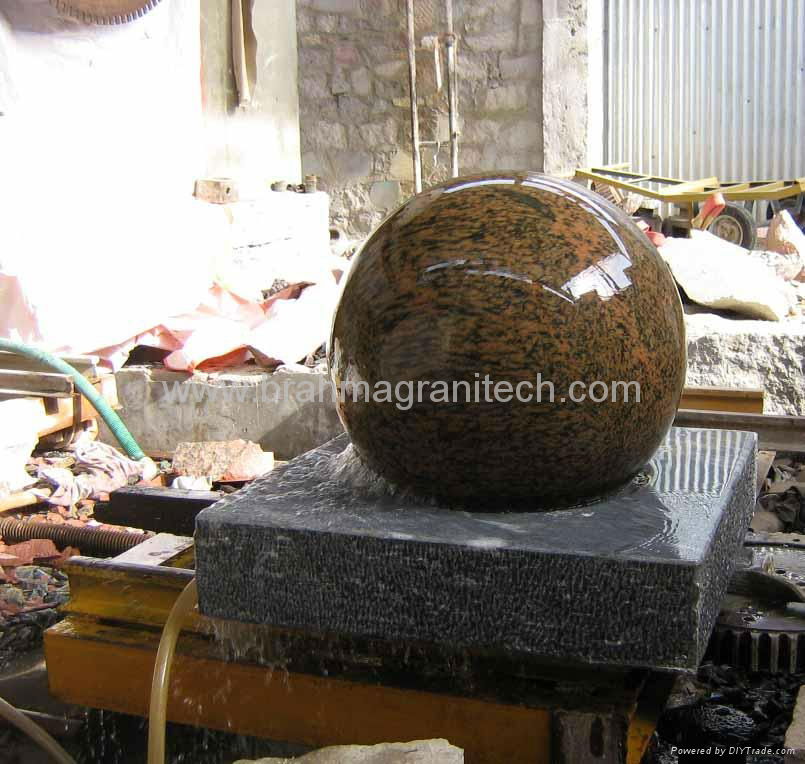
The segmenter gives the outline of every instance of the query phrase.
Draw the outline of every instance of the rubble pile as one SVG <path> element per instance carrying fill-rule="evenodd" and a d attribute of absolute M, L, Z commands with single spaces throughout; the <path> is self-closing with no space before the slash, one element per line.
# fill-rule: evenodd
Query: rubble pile
<path fill-rule="evenodd" d="M 0 544 L 0 668 L 4 667 L 14 655 L 28 650 L 40 643 L 43 630 L 61 618 L 55 608 L 69 600 L 69 583 L 66 575 L 59 569 L 63 562 L 78 551 L 71 548 L 59 552 L 50 540 L 33 540 L 11 545 Z"/>
<path fill-rule="evenodd" d="M 777 458 L 771 469 L 771 479 L 767 480 L 763 490 L 758 500 L 758 507 L 752 522 L 752 530 L 766 532 L 805 533 L 805 465 L 793 458 Z"/>
<path fill-rule="evenodd" d="M 721 311 L 731 311 L 738 317 L 781 322 L 792 315 L 801 321 L 805 304 L 805 235 L 800 231 L 787 211 L 781 211 L 771 220 L 765 241 L 766 249 L 750 251 L 721 239 L 706 231 L 691 229 L 690 238 L 667 238 L 657 247 L 668 264 L 683 294 L 693 303 Z"/>

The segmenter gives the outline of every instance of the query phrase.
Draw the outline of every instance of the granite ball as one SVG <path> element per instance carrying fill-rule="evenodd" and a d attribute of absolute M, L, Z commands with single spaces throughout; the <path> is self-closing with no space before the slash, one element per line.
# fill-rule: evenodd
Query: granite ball
<path fill-rule="evenodd" d="M 624 212 L 579 184 L 529 172 L 503 172 L 453 179 L 416 195 L 394 212 L 373 232 L 352 262 L 334 318 L 328 353 L 341 419 L 362 462 L 402 490 L 459 503 L 521 499 L 536 505 L 568 503 L 604 494 L 629 481 L 649 461 L 672 423 L 682 393 L 686 367 L 685 336 L 680 298 L 668 268 L 653 245 Z"/>

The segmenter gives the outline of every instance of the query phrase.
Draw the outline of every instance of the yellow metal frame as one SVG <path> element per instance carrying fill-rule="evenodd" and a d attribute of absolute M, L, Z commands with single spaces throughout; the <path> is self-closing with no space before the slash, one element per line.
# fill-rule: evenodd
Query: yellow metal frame
<path fill-rule="evenodd" d="M 629 170 L 630 162 L 602 166 L 576 169 L 575 176 L 577 180 L 592 181 L 609 185 L 663 202 L 686 206 L 705 201 L 715 192 L 721 193 L 727 201 L 767 201 L 778 200 L 805 193 L 805 177 L 792 180 L 760 181 L 721 183 L 715 176 L 688 181 L 660 176 L 647 175 Z M 653 183 L 662 187 L 658 189 L 645 188 L 641 183 Z"/>

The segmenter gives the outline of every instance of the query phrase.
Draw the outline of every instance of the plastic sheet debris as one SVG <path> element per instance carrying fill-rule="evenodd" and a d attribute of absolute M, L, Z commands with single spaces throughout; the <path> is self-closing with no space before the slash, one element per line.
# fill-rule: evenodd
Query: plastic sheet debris
<path fill-rule="evenodd" d="M 49 484 L 53 491 L 46 498 L 52 504 L 70 507 L 88 498 L 100 498 L 114 490 L 128 484 L 131 479 L 141 479 L 149 465 L 130 459 L 110 445 L 92 440 L 88 433 L 83 433 L 71 448 L 76 463 L 72 469 L 46 464 L 40 464 L 37 469 L 37 475 L 40 480 Z M 41 489 L 33 489 L 35 493 Z"/>

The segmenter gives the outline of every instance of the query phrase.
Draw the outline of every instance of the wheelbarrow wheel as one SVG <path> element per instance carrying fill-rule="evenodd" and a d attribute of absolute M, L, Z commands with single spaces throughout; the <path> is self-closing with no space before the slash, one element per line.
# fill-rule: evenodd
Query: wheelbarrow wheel
<path fill-rule="evenodd" d="M 755 248 L 757 241 L 757 235 L 753 217 L 744 207 L 729 203 L 707 228 L 709 232 L 729 242 L 750 250 Z"/>

